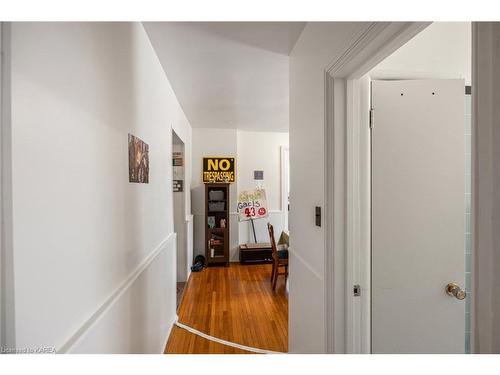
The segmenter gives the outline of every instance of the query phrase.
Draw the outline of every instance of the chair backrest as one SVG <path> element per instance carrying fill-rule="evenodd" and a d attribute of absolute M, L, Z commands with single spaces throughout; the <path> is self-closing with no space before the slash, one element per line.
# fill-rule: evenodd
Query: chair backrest
<path fill-rule="evenodd" d="M 267 224 L 268 228 L 268 229 L 272 251 L 273 255 L 277 255 L 277 248 L 275 240 L 274 233 L 273 225 L 270 223 Z"/>

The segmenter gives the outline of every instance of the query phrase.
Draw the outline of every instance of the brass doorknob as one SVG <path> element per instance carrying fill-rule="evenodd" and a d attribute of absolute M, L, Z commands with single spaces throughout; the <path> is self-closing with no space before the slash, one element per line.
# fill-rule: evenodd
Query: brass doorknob
<path fill-rule="evenodd" d="M 457 283 L 451 282 L 452 283 L 448 283 L 445 289 L 446 293 L 450 296 L 457 298 L 459 300 L 463 300 L 465 299 L 467 294 L 465 290 L 461 289 Z"/>

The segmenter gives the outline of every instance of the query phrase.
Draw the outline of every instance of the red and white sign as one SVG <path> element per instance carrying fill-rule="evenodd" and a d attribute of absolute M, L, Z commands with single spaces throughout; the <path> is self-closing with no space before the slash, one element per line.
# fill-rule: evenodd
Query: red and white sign
<path fill-rule="evenodd" d="M 243 191 L 239 193 L 238 197 L 237 208 L 239 216 L 239 221 L 243 221 L 268 217 L 268 211 L 265 190 L 261 189 L 257 189 L 255 190 Z"/>

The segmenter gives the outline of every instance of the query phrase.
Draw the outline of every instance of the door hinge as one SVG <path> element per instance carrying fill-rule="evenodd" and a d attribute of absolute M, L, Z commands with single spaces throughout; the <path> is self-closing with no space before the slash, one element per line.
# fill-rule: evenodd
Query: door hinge
<path fill-rule="evenodd" d="M 374 124 L 374 112 L 373 107 L 371 110 L 370 108 L 369 115 L 369 125 L 370 129 L 372 129 Z"/>
<path fill-rule="evenodd" d="M 360 285 L 356 284 L 355 286 L 354 284 L 353 291 L 353 295 L 357 297 L 357 296 L 361 296 L 361 289 Z"/>

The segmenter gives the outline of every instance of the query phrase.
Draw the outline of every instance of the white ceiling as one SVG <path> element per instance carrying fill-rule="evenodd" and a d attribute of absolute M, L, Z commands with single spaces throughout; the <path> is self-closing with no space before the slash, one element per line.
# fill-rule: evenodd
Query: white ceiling
<path fill-rule="evenodd" d="M 288 131 L 289 115 L 289 87 L 288 82 L 289 54 L 306 23 L 290 22 L 148 22 L 144 25 L 164 69 L 179 101 L 192 127 L 217 128 L 233 128 L 264 131 Z"/>
<path fill-rule="evenodd" d="M 431 79 L 464 78 L 466 85 L 471 85 L 472 39 L 470 22 L 434 22 L 374 68 L 370 73 L 371 79 Z"/>

